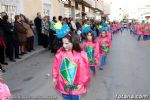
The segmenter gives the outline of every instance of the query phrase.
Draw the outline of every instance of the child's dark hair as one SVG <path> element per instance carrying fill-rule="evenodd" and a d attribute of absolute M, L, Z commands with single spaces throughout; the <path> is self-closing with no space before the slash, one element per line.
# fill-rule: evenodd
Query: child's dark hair
<path fill-rule="evenodd" d="M 58 16 L 58 20 L 61 21 L 62 21 L 63 17 L 62 16 Z"/>
<path fill-rule="evenodd" d="M 107 31 L 102 31 L 100 35 L 102 38 L 102 32 L 105 32 L 106 36 L 105 37 L 109 36 L 107 35 Z"/>
<path fill-rule="evenodd" d="M 53 16 L 53 20 L 56 20 L 56 18 L 57 17 Z"/>
<path fill-rule="evenodd" d="M 68 23 L 68 19 L 66 17 L 62 19 L 64 20 L 62 21 L 66 21 L 64 22 Z"/>
<path fill-rule="evenodd" d="M 75 33 L 74 32 L 70 32 L 64 37 L 67 38 L 69 41 L 70 42 L 74 45 L 73 46 L 72 50 L 74 50 L 78 52 L 81 52 L 82 50 L 81 46 L 80 45 L 80 40 L 79 36 Z"/>
<path fill-rule="evenodd" d="M 92 38 L 92 42 L 95 43 L 96 41 L 96 39 L 92 30 L 91 30 L 86 34 L 85 41 L 88 41 L 87 37 L 88 33 L 91 33 Z"/>

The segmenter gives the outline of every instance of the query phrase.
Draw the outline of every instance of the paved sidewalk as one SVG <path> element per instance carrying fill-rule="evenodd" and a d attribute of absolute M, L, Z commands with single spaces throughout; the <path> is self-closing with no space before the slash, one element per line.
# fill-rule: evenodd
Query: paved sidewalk
<path fill-rule="evenodd" d="M 17 63 L 22 62 L 27 59 L 35 55 L 37 55 L 47 50 L 49 50 L 44 48 L 41 46 L 37 46 L 39 47 L 35 47 L 35 50 L 31 52 L 29 52 L 26 54 L 22 56 L 21 57 L 20 55 L 21 59 L 16 59 L 15 58 L 16 62 L 12 62 L 7 59 L 9 58 L 6 58 L 6 62 L 9 64 L 6 66 L 5 65 L 6 69 L 7 72 L 8 67 L 13 66 Z"/>

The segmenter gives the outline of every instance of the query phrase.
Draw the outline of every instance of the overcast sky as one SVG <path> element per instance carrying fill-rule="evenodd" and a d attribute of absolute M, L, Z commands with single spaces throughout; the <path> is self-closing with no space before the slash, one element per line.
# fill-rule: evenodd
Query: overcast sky
<path fill-rule="evenodd" d="M 111 11 L 112 9 L 111 14 L 112 16 L 116 16 L 117 14 L 117 10 L 120 8 L 122 8 L 126 10 L 126 12 L 128 12 L 130 17 L 134 18 L 135 17 L 136 18 L 137 17 L 138 9 L 139 8 L 144 7 L 146 5 L 150 5 L 150 0 L 105 0 L 103 1 L 112 2 L 112 7 Z"/>

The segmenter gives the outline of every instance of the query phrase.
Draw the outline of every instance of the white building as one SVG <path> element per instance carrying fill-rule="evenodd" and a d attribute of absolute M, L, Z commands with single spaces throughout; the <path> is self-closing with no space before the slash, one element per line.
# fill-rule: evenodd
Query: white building
<path fill-rule="evenodd" d="M 55 0 L 0 0 L 0 12 L 7 12 L 8 16 L 9 14 L 10 19 L 14 19 L 14 16 L 17 14 L 23 14 L 28 17 L 28 18 L 33 19 L 36 17 L 37 12 L 42 12 L 40 13 L 44 16 L 47 15 L 52 17 L 54 15 L 53 10 L 54 12 L 53 7 L 53 1 L 57 1 Z M 56 5 L 58 5 L 57 3 Z"/>
<path fill-rule="evenodd" d="M 139 12 L 138 17 L 138 18 L 140 21 L 145 20 L 149 20 L 150 22 L 150 5 L 143 7 L 138 9 L 138 14 Z"/>

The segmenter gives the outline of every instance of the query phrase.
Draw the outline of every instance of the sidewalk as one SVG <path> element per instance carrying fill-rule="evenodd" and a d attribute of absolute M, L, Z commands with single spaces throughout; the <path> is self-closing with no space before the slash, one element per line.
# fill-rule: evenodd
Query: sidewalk
<path fill-rule="evenodd" d="M 48 49 L 46 49 L 41 46 L 37 46 L 39 47 L 35 47 L 35 51 L 29 52 L 26 54 L 22 56 L 21 57 L 20 55 L 21 59 L 16 59 L 15 58 L 16 62 L 12 62 L 7 59 L 9 58 L 6 58 L 6 63 L 7 61 L 8 65 L 4 67 L 6 70 L 7 71 L 7 68 L 12 66 L 17 63 L 21 62 L 33 56 L 43 52 L 47 50 Z"/>

